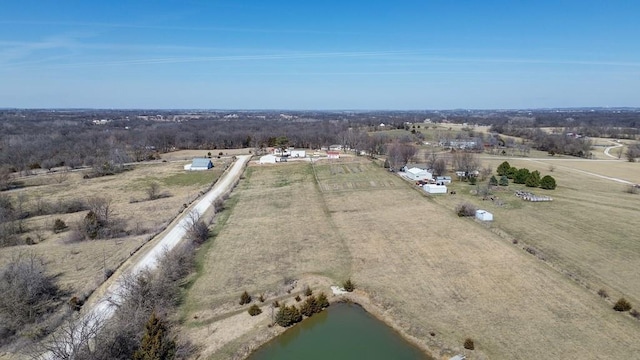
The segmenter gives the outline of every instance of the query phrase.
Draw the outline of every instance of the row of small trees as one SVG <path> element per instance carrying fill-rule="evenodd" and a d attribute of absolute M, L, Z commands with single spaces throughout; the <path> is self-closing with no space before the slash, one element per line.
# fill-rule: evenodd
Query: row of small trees
<path fill-rule="evenodd" d="M 330 306 L 327 296 L 321 292 L 317 297 L 313 295 L 312 289 L 308 286 L 304 290 L 304 295 L 306 298 L 299 308 L 294 305 L 288 306 L 285 304 L 281 305 L 278 301 L 274 301 L 271 305 L 275 308 L 279 308 L 275 318 L 275 323 L 283 327 L 288 327 L 303 320 L 303 317 L 310 317 Z M 251 303 L 253 299 L 247 291 L 244 291 L 240 297 L 239 305 L 243 305 Z M 355 283 L 348 279 L 342 283 L 344 291 L 351 292 L 355 289 Z M 253 304 L 247 311 L 252 316 L 260 315 L 263 312 L 257 304 Z M 301 302 L 302 298 L 299 295 L 295 297 L 296 302 Z M 262 303 L 265 300 L 262 294 L 259 299 Z"/>
<path fill-rule="evenodd" d="M 492 185 L 497 185 L 504 186 L 508 185 L 508 179 L 510 179 L 517 184 L 524 184 L 528 187 L 539 187 L 543 189 L 552 190 L 556 188 L 556 180 L 551 176 L 546 174 L 543 178 L 538 170 L 531 171 L 526 168 L 521 168 L 519 169 L 510 165 L 507 161 L 505 161 L 499 165 L 497 169 L 497 174 L 502 177 L 498 180 L 495 176 L 491 176 L 490 183 Z"/>
<path fill-rule="evenodd" d="M 299 309 L 294 305 L 289 306 L 281 305 L 276 315 L 275 319 L 275 323 L 283 327 L 287 327 L 303 320 L 303 316 L 310 317 L 317 313 L 319 313 L 330 305 L 329 301 L 324 293 L 320 293 L 317 298 L 313 295 L 309 295 L 301 305 Z"/>

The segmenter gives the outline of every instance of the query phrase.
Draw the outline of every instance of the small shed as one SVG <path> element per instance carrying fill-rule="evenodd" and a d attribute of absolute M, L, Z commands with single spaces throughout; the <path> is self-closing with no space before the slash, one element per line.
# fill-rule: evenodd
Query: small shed
<path fill-rule="evenodd" d="M 475 215 L 478 220 L 483 221 L 492 221 L 493 219 L 493 214 L 485 210 L 477 210 Z"/>
<path fill-rule="evenodd" d="M 295 150 L 295 149 L 290 151 L 290 157 L 295 158 L 302 158 L 306 157 L 306 151 L 304 150 Z"/>
<path fill-rule="evenodd" d="M 446 194 L 447 192 L 447 187 L 444 185 L 426 184 L 424 185 L 423 186 L 423 190 L 428 193 L 431 194 Z"/>
<path fill-rule="evenodd" d="M 184 168 L 185 170 L 194 171 L 199 171 L 208 170 L 214 167 L 214 166 L 211 160 L 207 158 L 195 158 L 190 165 L 186 165 Z"/>
<path fill-rule="evenodd" d="M 328 160 L 329 159 L 339 159 L 340 155 L 341 154 L 337 151 L 327 151 Z"/>
<path fill-rule="evenodd" d="M 265 155 L 261 157 L 260 158 L 259 163 L 262 164 L 275 164 L 279 158 L 278 156 L 272 155 L 268 154 L 270 155 Z"/>
<path fill-rule="evenodd" d="M 450 184 L 451 182 L 452 181 L 450 176 L 438 176 L 435 178 L 436 184 Z"/>
<path fill-rule="evenodd" d="M 415 167 L 414 167 L 407 170 L 406 169 L 405 176 L 409 179 L 415 181 L 421 181 L 428 180 L 432 179 L 432 174 L 426 170 Z"/>

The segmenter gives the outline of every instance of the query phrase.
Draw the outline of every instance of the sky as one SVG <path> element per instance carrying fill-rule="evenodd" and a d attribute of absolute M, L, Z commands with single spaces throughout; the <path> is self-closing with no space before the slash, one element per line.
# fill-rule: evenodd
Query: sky
<path fill-rule="evenodd" d="M 296 1 L 136 0 L 82 1 L 2 0 L 0 4 L 0 107 L 51 108 L 371 110 L 500 109 L 574 107 L 640 107 L 640 0 L 619 0 L 498 0 Z"/>

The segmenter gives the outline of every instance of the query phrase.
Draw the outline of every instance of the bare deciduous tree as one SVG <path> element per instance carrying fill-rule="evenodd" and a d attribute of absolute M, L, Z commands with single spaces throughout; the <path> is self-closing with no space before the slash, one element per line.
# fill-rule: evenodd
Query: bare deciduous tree
<path fill-rule="evenodd" d="M 476 154 L 469 152 L 463 152 L 455 152 L 452 159 L 454 170 L 464 172 L 467 176 L 473 173 L 480 168 L 480 162 Z"/>
<path fill-rule="evenodd" d="M 17 331 L 27 324 L 36 321 L 52 306 L 52 300 L 58 295 L 58 289 L 52 276 L 48 274 L 44 260 L 32 253 L 26 254 L 21 253 L 13 257 L 11 261 L 0 271 L 0 319 L 0 333 L 11 334 Z"/>
<path fill-rule="evenodd" d="M 192 211 L 189 215 L 187 219 L 186 231 L 187 231 L 186 235 L 188 240 L 196 244 L 200 244 L 205 242 L 209 236 L 209 231 L 208 226 L 197 212 Z"/>
<path fill-rule="evenodd" d="M 159 198 L 160 196 L 160 185 L 156 182 L 152 182 L 147 186 L 146 191 L 148 198 L 148 200 L 154 200 Z"/>
<path fill-rule="evenodd" d="M 73 315 L 68 319 L 48 338 L 35 347 L 31 356 L 34 359 L 50 358 L 64 360 L 88 359 L 93 358 L 92 344 L 96 339 L 103 324 L 103 320 L 97 315 L 91 313 L 84 315 Z"/>

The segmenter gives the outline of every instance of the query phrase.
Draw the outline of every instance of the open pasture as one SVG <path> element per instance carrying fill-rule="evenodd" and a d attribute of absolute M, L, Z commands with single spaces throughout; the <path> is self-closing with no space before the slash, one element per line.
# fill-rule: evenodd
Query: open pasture
<path fill-rule="evenodd" d="M 267 303 L 281 294 L 284 279 L 315 279 L 319 285 L 338 283 L 348 276 L 369 296 L 383 319 L 395 324 L 439 357 L 465 352 L 470 359 L 630 358 L 640 356 L 640 347 L 635 339 L 640 323 L 627 315 L 614 312 L 609 303 L 553 266 L 529 254 L 481 224 L 469 219 L 458 218 L 451 208 L 454 196 L 445 195 L 434 200 L 425 196 L 398 177 L 364 159 L 264 167 L 252 166 L 234 193 L 236 203 L 229 218 L 206 254 L 202 272 L 187 295 L 186 330 L 198 344 L 217 343 L 207 352 L 223 359 L 259 335 L 268 322 L 268 315 L 260 321 L 252 320 L 236 302 L 241 291 L 268 294 Z M 589 273 L 587 258 L 559 256 L 554 262 Z M 611 260 L 621 265 L 639 253 L 627 255 L 609 246 Z M 534 211 L 533 204 L 521 204 L 513 214 L 519 213 L 523 222 Z M 507 218 L 496 210 L 496 226 L 511 232 Z M 461 346 L 466 337 L 472 337 L 477 344 L 474 352 L 465 351 Z M 569 213 L 571 202 L 566 201 L 568 207 L 561 210 L 568 218 L 579 213 L 579 209 Z M 522 225 L 521 240 L 528 243 L 531 234 Z M 554 175 L 562 183 L 568 175 L 557 169 Z M 617 289 L 621 282 L 611 282 L 611 289 Z M 555 207 L 559 200 L 541 205 Z M 573 245 L 573 250 L 580 254 L 581 247 Z M 233 326 L 224 320 L 233 317 Z M 603 284 L 613 280 L 602 278 Z"/>

